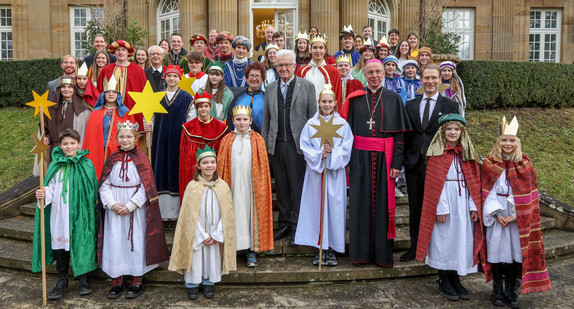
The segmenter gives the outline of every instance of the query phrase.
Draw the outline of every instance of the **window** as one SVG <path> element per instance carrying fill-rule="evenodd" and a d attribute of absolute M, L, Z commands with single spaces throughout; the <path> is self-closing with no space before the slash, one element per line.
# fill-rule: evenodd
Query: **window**
<path fill-rule="evenodd" d="M 368 24 L 373 27 L 373 38 L 380 40 L 384 34 L 386 36 L 389 29 L 390 21 L 390 11 L 387 2 L 383 0 L 369 0 L 368 9 Z M 358 25 L 361 26 L 355 30 L 357 34 L 362 34 L 362 25 Z"/>
<path fill-rule="evenodd" d="M 82 59 L 89 53 L 85 45 L 89 44 L 87 34 L 85 31 L 89 21 L 97 19 L 99 24 L 103 24 L 103 7 L 86 7 L 72 6 L 70 9 L 70 19 L 71 41 L 71 54 L 80 59 Z"/>
<path fill-rule="evenodd" d="M 298 27 L 298 0 L 251 0 L 250 5 L 252 13 L 250 17 L 250 34 L 253 39 L 254 35 L 254 30 L 256 25 L 254 25 L 254 17 L 260 21 L 263 20 L 270 20 L 273 13 L 275 31 L 282 31 L 285 35 L 285 49 L 293 49 Z"/>
<path fill-rule="evenodd" d="M 560 62 L 560 39 L 561 15 L 559 10 L 531 10 L 530 15 L 529 53 L 529 61 L 552 62 Z"/>
<path fill-rule="evenodd" d="M 0 60 L 12 60 L 13 58 L 12 28 L 12 21 L 11 8 L 4 6 L 0 6 L 0 42 L 1 46 Z"/>
<path fill-rule="evenodd" d="M 445 9 L 442 14 L 443 22 L 443 26 L 442 28 L 444 32 L 454 32 L 461 36 L 458 55 L 462 60 L 474 59 L 474 19 L 475 13 L 473 9 L 460 9 Z"/>
<path fill-rule="evenodd" d="M 158 26 L 159 24 L 158 33 L 158 41 L 165 39 L 170 40 L 171 33 L 176 32 L 180 32 L 179 19 L 179 1 L 175 0 L 162 0 L 158 7 Z"/>

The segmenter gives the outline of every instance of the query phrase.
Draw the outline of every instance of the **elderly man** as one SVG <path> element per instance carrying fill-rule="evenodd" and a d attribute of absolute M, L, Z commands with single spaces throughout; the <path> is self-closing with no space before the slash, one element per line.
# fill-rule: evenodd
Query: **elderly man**
<path fill-rule="evenodd" d="M 51 100 L 56 90 L 60 85 L 60 80 L 64 77 L 69 77 L 74 78 L 76 74 L 76 70 L 78 63 L 76 57 L 70 55 L 66 55 L 61 58 L 60 66 L 63 72 L 62 76 L 59 77 L 47 83 L 47 90 L 49 91 L 48 100 Z"/>
<path fill-rule="evenodd" d="M 104 50 L 107 46 L 106 39 L 104 35 L 102 34 L 95 34 L 93 42 L 93 46 L 96 50 L 97 51 Z M 83 59 L 83 63 L 87 64 L 88 69 L 92 66 L 94 59 L 94 54 L 89 54 Z M 110 59 L 110 63 L 114 63 L 116 62 L 116 58 L 115 56 L 108 53 L 109 59 Z"/>
<path fill-rule="evenodd" d="M 208 37 L 209 41 L 206 47 L 206 56 L 210 59 L 214 59 L 217 53 L 219 52 L 217 43 L 216 39 L 217 39 L 218 34 L 216 29 L 213 29 L 209 32 Z"/>
<path fill-rule="evenodd" d="M 411 246 L 409 250 L 400 257 L 400 261 L 405 262 L 413 260 L 416 254 L 424 191 L 424 185 L 426 170 L 426 153 L 432 139 L 436 133 L 439 127 L 438 118 L 449 113 L 458 114 L 457 103 L 439 94 L 438 87 L 441 82 L 440 71 L 440 67 L 434 64 L 428 64 L 421 74 L 421 79 L 424 91 L 424 95 L 415 98 L 406 102 L 406 109 L 410 122 L 413 126 L 413 130 L 405 134 L 405 156 L 403 162 L 407 184 L 409 204 L 409 231 L 411 242 Z"/>
<path fill-rule="evenodd" d="M 382 267 L 390 267 L 394 266 L 393 255 L 394 240 L 396 236 L 395 225 L 395 212 L 394 179 L 399 176 L 402 164 L 403 148 L 403 134 L 411 128 L 403 103 L 399 95 L 384 88 L 384 69 L 381 60 L 373 59 L 368 61 L 364 68 L 364 74 L 368 82 L 366 88 L 354 92 L 348 96 L 341 112 L 341 116 L 346 118 L 354 135 L 354 143 L 350 161 L 349 202 L 349 263 L 359 264 L 373 262 Z"/>
<path fill-rule="evenodd" d="M 254 48 L 256 50 L 254 51 L 259 51 L 261 48 L 264 52 L 266 50 L 267 46 L 273 43 L 274 26 L 270 25 L 265 28 L 265 30 L 264 34 L 266 40 L 262 43 L 258 45 Z"/>
<path fill-rule="evenodd" d="M 157 45 L 149 47 L 148 52 L 151 66 L 144 70 L 146 77 L 150 84 L 154 92 L 156 92 L 166 88 L 167 86 L 164 77 L 163 70 L 164 72 L 164 67 L 162 64 L 164 58 L 165 52 L 162 48 Z"/>
<path fill-rule="evenodd" d="M 313 83 L 294 75 L 296 64 L 296 56 L 293 50 L 279 50 L 276 56 L 276 65 L 280 78 L 267 86 L 265 95 L 262 127 L 261 132 L 266 142 L 267 150 L 270 155 L 271 165 L 275 178 L 277 199 L 278 203 L 280 229 L 274 236 L 275 241 L 291 235 L 289 245 L 294 246 L 294 233 L 297 225 L 305 170 L 305 161 L 299 145 L 300 133 L 308 119 L 314 116 L 317 110 L 317 100 Z"/>

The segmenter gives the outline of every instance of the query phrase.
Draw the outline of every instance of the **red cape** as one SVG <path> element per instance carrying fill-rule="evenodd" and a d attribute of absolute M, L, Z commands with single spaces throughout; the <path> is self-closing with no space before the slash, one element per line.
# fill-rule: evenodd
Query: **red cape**
<path fill-rule="evenodd" d="M 368 93 L 362 88 L 351 93 L 347 95 L 347 96 L 342 107 L 339 111 L 339 115 L 346 120 L 347 120 L 349 111 L 349 101 L 350 99 L 366 95 Z"/>
<path fill-rule="evenodd" d="M 507 168 L 507 179 L 510 184 L 514 198 L 517 216 L 517 221 L 520 237 L 520 242 L 522 250 L 522 270 L 521 274 L 522 284 L 521 294 L 536 292 L 540 292 L 550 290 L 551 286 L 545 260 L 545 254 L 542 236 L 540 218 L 539 199 L 536 173 L 532 164 L 527 156 L 523 155 L 521 162 L 516 163 L 507 161 L 497 162 L 491 157 L 487 156 L 482 165 L 482 197 L 485 200 L 503 171 Z M 487 282 L 491 277 L 490 271 L 487 275 Z"/>
<path fill-rule="evenodd" d="M 340 74 L 336 68 L 328 64 L 318 68 L 325 78 L 325 82 L 332 85 L 332 90 L 336 93 L 337 107 L 337 111 L 341 109 L 342 103 L 342 92 L 341 79 Z M 296 75 L 299 77 L 304 78 L 308 72 L 312 68 L 309 64 L 302 67 L 298 70 Z M 319 98 L 316 99 L 319 100 Z"/>
<path fill-rule="evenodd" d="M 199 117 L 183 124 L 183 129 L 181 135 L 179 162 L 179 186 L 181 200 L 188 184 L 193 178 L 197 164 L 196 155 L 198 148 L 204 148 L 207 144 L 217 152 L 218 152 L 220 142 L 228 127 L 217 119 L 212 117 L 208 122 L 199 121 Z"/>
<path fill-rule="evenodd" d="M 94 85 L 91 81 L 92 80 L 88 80 L 88 82 L 84 91 L 83 98 L 85 102 L 93 108 L 95 106 L 98 99 L 101 93 Z"/>
<path fill-rule="evenodd" d="M 349 81 L 348 79 L 346 86 L 345 93 L 342 93 L 342 96 L 346 99 L 342 100 L 341 106 L 343 106 L 343 104 L 348 96 L 355 91 L 363 89 L 364 87 L 361 81 L 360 81 L 356 79 L 350 79 Z"/>
<path fill-rule="evenodd" d="M 146 192 L 147 199 L 146 212 L 146 244 L 145 248 L 146 258 L 146 265 L 159 264 L 169 259 L 161 215 L 159 207 L 156 187 L 152 169 L 148 157 L 142 152 L 136 148 L 126 152 L 135 165 Z M 112 153 L 106 161 L 99 183 L 100 187 L 108 177 L 115 163 L 124 157 L 125 151 L 119 149 Z M 98 249 L 97 253 L 98 263 L 101 266 L 102 260 L 104 222 L 104 213 L 103 208 L 100 211 L 100 222 L 98 234 Z"/>

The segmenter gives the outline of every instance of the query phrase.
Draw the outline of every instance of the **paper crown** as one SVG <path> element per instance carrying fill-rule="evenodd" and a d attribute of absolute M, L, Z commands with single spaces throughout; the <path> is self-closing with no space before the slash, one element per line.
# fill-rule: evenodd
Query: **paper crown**
<path fill-rule="evenodd" d="M 118 122 L 117 125 L 117 129 L 120 130 L 129 130 L 138 131 L 139 127 L 138 123 L 133 123 L 128 120 L 124 121 L 126 122 Z"/>
<path fill-rule="evenodd" d="M 344 54 L 339 55 L 336 59 L 336 64 L 339 64 L 341 62 L 347 62 L 351 64 L 352 66 L 352 57 L 349 55 L 342 53 Z"/>
<path fill-rule="evenodd" d="M 268 45 L 267 46 L 265 49 L 265 51 L 272 49 L 280 50 L 279 46 L 273 43 L 272 43 Z"/>
<path fill-rule="evenodd" d="M 375 51 L 376 50 L 373 44 L 373 42 L 371 38 L 370 37 L 365 40 L 363 45 L 360 50 L 360 53 L 364 52 L 365 50 L 369 49 L 373 51 Z"/>
<path fill-rule="evenodd" d="M 104 80 L 103 87 L 104 91 L 117 91 L 116 86 L 117 88 L 117 80 L 116 80 L 114 75 L 113 74 L 107 82 L 104 76 Z"/>
<path fill-rule="evenodd" d="M 519 128 L 519 125 L 516 116 L 514 116 L 510 123 L 507 123 L 506 118 L 504 115 L 499 126 L 499 136 L 502 135 L 508 135 L 517 136 Z"/>
<path fill-rule="evenodd" d="M 88 76 L 88 68 L 85 62 L 81 64 L 81 66 L 77 71 L 77 76 Z"/>
<path fill-rule="evenodd" d="M 379 42 L 379 46 L 381 47 L 385 47 L 389 49 L 390 49 L 390 47 L 388 43 L 387 37 L 384 35 L 383 35 Z"/>
<path fill-rule="evenodd" d="M 73 77 L 62 77 L 60 80 L 60 81 L 59 85 L 70 84 L 70 85 L 74 85 L 76 83 L 74 83 L 75 81 Z"/>
<path fill-rule="evenodd" d="M 340 33 L 339 40 L 341 40 L 343 36 L 349 34 L 355 37 L 355 33 L 352 27 L 353 26 L 349 24 L 349 26 L 344 26 L 342 31 Z"/>
<path fill-rule="evenodd" d="M 196 158 L 198 164 L 203 158 L 209 157 L 213 157 L 217 158 L 215 151 L 215 150 L 207 145 L 206 145 L 204 149 L 198 148 L 197 152 L 196 153 Z"/>
<path fill-rule="evenodd" d="M 201 93 L 196 93 L 194 99 L 194 104 L 196 105 L 202 103 L 207 103 L 212 104 L 212 100 L 213 96 L 212 94 L 209 94 L 205 91 L 204 91 L 200 94 Z"/>
<path fill-rule="evenodd" d="M 175 66 L 171 63 L 170 63 L 165 70 L 165 72 L 164 72 L 166 76 L 170 73 L 174 73 L 178 75 L 181 80 L 183 74 L 183 70 L 182 68 L 181 70 L 179 65 Z"/>
<path fill-rule="evenodd" d="M 246 115 L 250 117 L 251 117 L 252 112 L 252 108 L 248 106 L 244 105 L 238 105 L 234 107 L 232 111 L 233 113 L 233 117 L 237 116 L 238 115 Z"/>
<path fill-rule="evenodd" d="M 327 39 L 326 35 L 321 34 L 317 34 L 311 38 L 310 45 L 311 45 L 316 42 L 321 42 L 326 45 L 327 45 Z"/>
<path fill-rule="evenodd" d="M 220 71 L 223 75 L 224 71 L 224 69 L 222 64 L 221 64 L 219 60 L 209 66 L 208 72 L 214 70 Z"/>
<path fill-rule="evenodd" d="M 298 32 L 298 33 L 295 38 L 295 42 L 296 41 L 299 39 L 304 39 L 308 41 L 308 42 L 310 41 L 309 36 L 306 31 L 304 33 Z"/>
<path fill-rule="evenodd" d="M 332 89 L 332 85 L 330 84 L 325 84 L 322 91 L 321 92 L 320 91 L 319 100 L 323 94 L 328 94 L 332 95 L 335 100 L 336 100 L 336 95 L 333 91 Z"/>

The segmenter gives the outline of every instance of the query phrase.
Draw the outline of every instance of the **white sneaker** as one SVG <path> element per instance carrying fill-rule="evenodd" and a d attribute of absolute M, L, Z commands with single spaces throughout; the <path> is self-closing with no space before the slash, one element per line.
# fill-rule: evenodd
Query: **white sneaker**
<path fill-rule="evenodd" d="M 395 187 L 395 197 L 397 198 L 404 197 L 404 195 L 399 188 Z"/>

